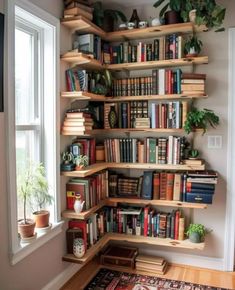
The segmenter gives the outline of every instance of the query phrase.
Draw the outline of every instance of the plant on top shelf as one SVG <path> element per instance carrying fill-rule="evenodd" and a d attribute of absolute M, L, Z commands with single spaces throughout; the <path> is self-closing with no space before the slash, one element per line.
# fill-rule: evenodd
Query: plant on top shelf
<path fill-rule="evenodd" d="M 188 22 L 190 20 L 189 17 L 190 11 L 195 11 L 196 15 L 195 16 L 195 24 L 200 25 L 204 25 L 209 29 L 215 28 L 216 32 L 225 30 L 221 26 L 223 23 L 225 16 L 226 10 L 227 9 L 222 6 L 217 4 L 215 0 L 186 0 L 183 8 L 181 11 L 181 17 L 183 18 L 184 22 Z"/>
<path fill-rule="evenodd" d="M 172 24 L 181 22 L 180 12 L 183 8 L 185 4 L 185 1 L 181 0 L 167 0 L 168 4 L 167 2 L 160 11 L 159 14 L 159 18 L 163 20 L 164 18 L 166 24 Z M 155 2 L 153 6 L 156 8 L 157 8 L 163 4 L 166 0 L 157 0 L 159 1 Z M 171 10 L 168 10 L 169 9 Z"/>
<path fill-rule="evenodd" d="M 184 46 L 184 52 L 187 58 L 188 57 L 194 57 L 201 53 L 202 44 L 203 45 L 201 40 L 199 40 L 196 36 L 192 36 L 187 39 L 186 40 Z"/>
<path fill-rule="evenodd" d="M 122 12 L 118 10 L 108 9 L 104 9 L 101 1 L 96 1 L 98 2 L 93 3 L 93 9 L 94 7 L 93 14 L 93 22 L 98 26 L 102 28 L 107 32 L 115 31 L 114 30 L 114 22 L 116 22 L 120 19 L 123 22 L 127 22 L 127 19 L 123 12 Z"/>
<path fill-rule="evenodd" d="M 187 117 L 184 125 L 184 129 L 187 134 L 188 134 L 196 129 L 203 129 L 203 133 L 204 135 L 207 130 L 208 126 L 210 126 L 214 128 L 218 125 L 219 125 L 219 118 L 213 111 L 208 109 L 204 109 L 200 110 L 196 108 L 192 108 L 192 109 L 187 115 Z"/>
<path fill-rule="evenodd" d="M 41 163 L 34 167 L 34 189 L 30 199 L 29 200 L 30 205 L 33 213 L 34 219 L 36 223 L 36 228 L 44 228 L 49 226 L 49 219 L 50 213 L 47 209 L 46 211 L 46 206 L 51 206 L 54 199 L 53 196 L 49 194 L 49 188 L 44 166 Z"/>
<path fill-rule="evenodd" d="M 94 85 L 91 89 L 91 92 L 96 94 L 103 95 L 107 95 L 110 91 L 112 84 L 112 76 L 109 70 L 105 69 L 107 70 L 105 70 L 101 72 L 94 72 L 92 76 L 92 79 L 94 79 Z"/>
<path fill-rule="evenodd" d="M 76 170 L 79 170 L 83 168 L 88 166 L 89 164 L 89 159 L 87 155 L 79 155 L 75 158 L 76 166 Z"/>
<path fill-rule="evenodd" d="M 204 241 L 205 236 L 207 232 L 207 231 L 204 225 L 200 224 L 190 224 L 188 228 L 187 229 L 186 234 L 189 238 L 190 241 L 194 243 L 199 243 Z"/>

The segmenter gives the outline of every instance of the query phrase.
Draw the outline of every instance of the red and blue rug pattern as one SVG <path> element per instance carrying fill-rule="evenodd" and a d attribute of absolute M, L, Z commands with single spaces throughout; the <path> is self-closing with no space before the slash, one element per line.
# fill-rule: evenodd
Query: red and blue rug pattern
<path fill-rule="evenodd" d="M 229 290 L 227 289 L 195 284 L 187 282 L 166 279 L 157 277 L 142 275 L 128 273 L 116 271 L 105 269 L 101 269 L 85 289 L 88 290 L 167 290 L 165 289 L 172 290 L 176 289 L 185 290 Z"/>

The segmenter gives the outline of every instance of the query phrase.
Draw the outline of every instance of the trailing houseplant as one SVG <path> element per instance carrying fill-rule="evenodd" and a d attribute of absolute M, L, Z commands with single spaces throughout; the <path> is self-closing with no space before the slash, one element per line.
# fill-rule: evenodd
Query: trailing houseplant
<path fill-rule="evenodd" d="M 185 55 L 189 57 L 196 56 L 201 52 L 202 45 L 203 45 L 201 40 L 199 40 L 196 36 L 192 36 L 188 38 L 187 38 L 184 44 L 184 51 Z"/>
<path fill-rule="evenodd" d="M 203 135 L 207 130 L 208 126 L 210 126 L 214 128 L 218 125 L 219 125 L 219 118 L 212 110 L 206 109 L 205 108 L 201 110 L 200 110 L 196 108 L 192 108 L 192 109 L 187 115 L 187 117 L 184 125 L 184 129 L 187 134 L 188 134 L 194 130 L 195 129 L 203 129 Z"/>
<path fill-rule="evenodd" d="M 94 7 L 93 14 L 93 22 L 98 26 L 102 28 L 107 32 L 110 32 L 114 30 L 114 22 L 116 22 L 120 19 L 123 22 L 127 22 L 127 19 L 123 12 L 122 12 L 118 10 L 110 9 L 104 9 L 101 1 L 96 1 L 98 2 L 93 3 L 93 9 Z"/>
<path fill-rule="evenodd" d="M 45 170 L 44 166 L 40 163 L 41 164 L 36 165 L 32 174 L 34 175 L 34 181 L 33 192 L 30 199 L 29 200 L 30 204 L 36 224 L 36 228 L 41 228 L 48 227 L 49 225 L 49 219 L 50 213 L 47 209 L 46 211 L 46 206 L 51 205 L 53 201 L 53 196 L 49 194 L 49 189 L 48 182 L 46 177 Z"/>
<path fill-rule="evenodd" d="M 91 89 L 91 92 L 96 94 L 103 95 L 107 95 L 110 91 L 112 84 L 112 76 L 109 70 L 105 69 L 104 71 L 100 72 L 93 72 L 92 77 L 94 81 L 94 85 Z"/>
<path fill-rule="evenodd" d="M 189 13 L 194 10 L 196 14 L 195 17 L 195 24 L 200 25 L 204 25 L 209 29 L 215 28 L 216 32 L 225 30 L 221 26 L 223 23 L 225 16 L 226 10 L 227 9 L 222 6 L 217 4 L 215 0 L 185 0 L 185 4 L 182 8 L 181 13 L 181 17 L 183 18 L 184 22 L 188 22 L 190 20 L 189 17 Z"/>
<path fill-rule="evenodd" d="M 186 234 L 189 238 L 190 241 L 194 243 L 199 243 L 204 241 L 205 236 L 207 232 L 205 226 L 201 224 L 190 224 L 188 228 L 187 229 Z"/>

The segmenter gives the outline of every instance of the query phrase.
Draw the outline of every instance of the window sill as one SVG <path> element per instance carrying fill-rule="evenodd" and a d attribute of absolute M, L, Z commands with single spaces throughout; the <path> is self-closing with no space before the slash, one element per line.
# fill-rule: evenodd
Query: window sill
<path fill-rule="evenodd" d="M 19 249 L 14 253 L 12 254 L 11 259 L 11 265 L 14 265 L 23 259 L 36 250 L 40 247 L 45 244 L 50 240 L 62 232 L 63 221 L 57 223 L 52 225 L 52 228 L 48 232 L 40 234 L 37 234 L 37 238 L 30 243 L 26 243 L 22 244 L 19 245 Z"/>

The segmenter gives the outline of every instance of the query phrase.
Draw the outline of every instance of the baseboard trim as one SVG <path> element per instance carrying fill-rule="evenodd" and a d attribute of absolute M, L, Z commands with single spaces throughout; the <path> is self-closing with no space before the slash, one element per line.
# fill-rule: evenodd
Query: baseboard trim
<path fill-rule="evenodd" d="M 140 252 L 142 252 L 146 254 L 163 257 L 170 263 L 176 264 L 187 265 L 194 267 L 207 268 L 207 269 L 224 271 L 223 270 L 224 260 L 223 258 L 216 258 L 204 256 L 192 255 L 180 253 L 154 250 L 154 252 L 150 250 L 146 249 Z"/>
<path fill-rule="evenodd" d="M 81 265 L 77 264 L 71 264 L 62 272 L 46 285 L 40 290 L 57 290 L 61 288 L 71 277 L 81 268 Z"/>

